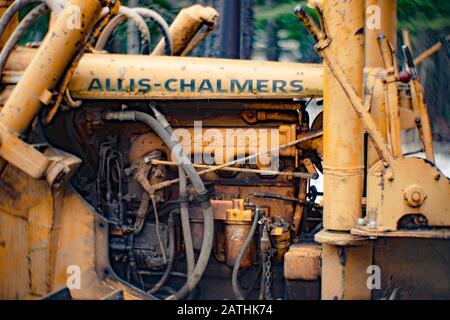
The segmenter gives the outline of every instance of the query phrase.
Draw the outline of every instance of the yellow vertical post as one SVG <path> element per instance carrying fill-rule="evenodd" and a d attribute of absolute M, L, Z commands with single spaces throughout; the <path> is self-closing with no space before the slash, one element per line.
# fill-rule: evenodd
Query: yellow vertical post
<path fill-rule="evenodd" d="M 358 219 L 362 214 L 361 203 L 362 199 L 364 162 L 363 151 L 363 130 L 359 119 L 345 93 L 331 72 L 328 66 L 324 66 L 324 206 L 324 228 L 331 230 L 347 231 L 356 225 Z M 331 53 L 342 68 L 359 96 L 362 96 L 364 16 L 364 0 L 336 1 L 326 0 L 323 4 L 323 11 L 329 34 L 332 40 L 330 47 Z"/>
<path fill-rule="evenodd" d="M 371 298 L 371 291 L 366 283 L 369 276 L 367 272 L 368 267 L 372 265 L 372 243 L 365 243 L 358 246 L 338 246 L 327 244 L 322 244 L 322 287 L 321 298 L 324 300 L 367 300 Z"/>
<path fill-rule="evenodd" d="M 319 241 L 317 233 L 315 240 L 322 243 L 322 282 L 321 295 L 322 299 L 370 299 L 371 293 L 365 284 L 366 270 L 372 261 L 372 252 L 370 244 L 365 243 L 358 247 L 350 246 L 352 236 L 348 233 L 334 231 L 349 231 L 356 225 L 357 221 L 362 215 L 362 204 L 364 161 L 364 135 L 362 125 L 349 99 L 328 66 L 324 66 L 324 206 L 324 215 L 323 222 L 325 230 L 320 233 L 326 235 L 326 241 Z M 328 49 L 331 57 L 339 64 L 358 96 L 361 97 L 363 92 L 363 71 L 364 4 L 365 0 L 336 1 L 325 0 L 322 8 L 329 35 L 332 41 Z M 348 243 L 338 244 L 335 240 L 342 235 L 349 239 Z"/>
<path fill-rule="evenodd" d="M 366 68 L 384 68 L 383 58 L 382 58 L 377 40 L 378 34 L 384 34 L 387 39 L 394 49 L 397 47 L 397 0 L 366 0 L 366 8 L 365 12 L 366 16 L 364 64 Z M 370 112 L 386 142 L 388 138 L 387 134 L 386 111 L 386 105 L 384 96 L 377 95 L 372 97 L 372 103 Z M 370 167 L 380 159 L 371 141 L 368 141 L 367 162 L 367 166 Z M 378 82 L 376 86 L 381 85 Z"/>

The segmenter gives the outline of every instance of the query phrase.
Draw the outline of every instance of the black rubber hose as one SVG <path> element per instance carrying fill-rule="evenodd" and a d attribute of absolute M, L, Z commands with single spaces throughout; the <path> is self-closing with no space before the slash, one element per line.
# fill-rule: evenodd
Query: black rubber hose
<path fill-rule="evenodd" d="M 257 228 L 259 219 L 258 214 L 259 216 L 259 212 L 260 211 L 256 210 L 254 216 L 253 222 L 249 233 L 242 247 L 240 252 L 233 269 L 232 274 L 232 285 L 233 291 L 235 295 L 238 300 L 245 300 L 245 299 L 240 291 L 239 285 L 238 282 L 238 271 L 243 257 L 248 246 L 251 242 L 254 236 L 256 229 Z"/>
<path fill-rule="evenodd" d="M 179 166 L 181 166 L 189 177 L 194 187 L 197 194 L 197 199 L 201 204 L 203 210 L 204 226 L 204 233 L 202 245 L 199 258 L 192 274 L 188 279 L 186 283 L 175 295 L 168 297 L 168 299 L 181 299 L 187 295 L 190 291 L 195 288 L 203 275 L 208 263 L 212 251 L 214 232 L 214 217 L 212 208 L 207 191 L 200 177 L 190 161 L 183 153 L 182 147 L 178 141 L 174 140 L 161 124 L 154 118 L 148 114 L 142 112 L 132 111 L 123 111 L 121 112 L 109 112 L 105 114 L 105 120 L 132 121 L 137 121 L 142 122 L 149 126 L 159 136 L 172 152 L 172 156 Z"/>
<path fill-rule="evenodd" d="M 173 217 L 173 213 L 172 211 L 169 215 L 168 219 L 169 237 L 169 259 L 167 267 L 164 273 L 160 279 L 149 291 L 150 294 L 154 294 L 159 291 L 164 284 L 165 284 L 168 279 L 173 268 L 174 263 L 175 259 L 175 229 Z"/>

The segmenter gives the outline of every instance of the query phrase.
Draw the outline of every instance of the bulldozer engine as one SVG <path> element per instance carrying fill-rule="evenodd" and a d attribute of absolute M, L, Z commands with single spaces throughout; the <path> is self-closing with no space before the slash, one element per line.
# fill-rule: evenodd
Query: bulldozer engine
<path fill-rule="evenodd" d="M 292 11 L 310 34 L 324 63 L 316 64 L 258 61 L 186 56 L 217 27 L 221 19 L 215 8 L 196 5 L 181 10 L 170 26 L 158 12 L 147 8 L 131 8 L 113 0 L 0 1 L 0 299 L 138 299 L 263 299 L 384 299 L 396 296 L 405 299 L 449 299 L 450 180 L 435 165 L 430 123 L 423 91 L 409 47 L 403 46 L 406 67 L 400 71 L 397 49 L 395 6 L 395 1 L 316 1 Z M 124 20 L 136 25 L 144 54 L 115 54 L 107 51 L 107 41 Z M 19 46 L 17 42 L 34 21 L 47 12 L 51 15 L 48 31 L 40 46 Z M 401 131 L 418 129 L 427 159 L 407 156 L 402 150 Z M 383 12 L 383 30 L 364 30 L 366 8 L 376 2 Z M 381 270 L 380 288 L 370 288 L 367 280 L 374 265 Z M 162 35 L 152 50 L 149 23 L 157 27 Z M 31 3 L 35 4 L 20 21 L 17 14 Z M 311 106 L 323 106 L 323 112 L 313 113 Z M 323 190 L 317 182 L 323 176 Z"/>

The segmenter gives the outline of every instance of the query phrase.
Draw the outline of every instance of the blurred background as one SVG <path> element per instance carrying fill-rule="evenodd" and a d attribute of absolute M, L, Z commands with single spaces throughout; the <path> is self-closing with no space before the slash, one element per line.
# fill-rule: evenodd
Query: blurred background
<path fill-rule="evenodd" d="M 181 9 L 196 3 L 213 7 L 220 12 L 219 26 L 190 55 L 197 56 L 297 62 L 320 63 L 321 59 L 313 50 L 313 40 L 299 22 L 293 13 L 295 7 L 303 1 L 280 0 L 121 0 L 122 4 L 132 7 L 142 6 L 156 10 L 170 23 Z M 449 59 L 443 49 L 420 65 L 419 74 L 425 90 L 425 98 L 428 105 L 439 166 L 448 176 L 450 173 L 450 111 L 449 98 L 450 94 Z M 409 30 L 411 36 L 413 55 L 418 55 L 439 41 L 439 34 L 448 35 L 450 30 L 450 0 L 398 0 L 398 31 L 399 47 L 402 43 L 402 30 Z M 141 53 L 139 34 L 132 24 L 124 23 L 116 31 L 107 46 L 108 51 L 120 53 Z M 47 17 L 43 17 L 22 40 L 22 44 L 40 41 L 47 30 Z M 406 135 L 404 141 L 407 145 L 406 152 L 417 149 L 415 135 Z M 156 45 L 159 40 L 157 28 L 152 28 L 152 46 Z"/>

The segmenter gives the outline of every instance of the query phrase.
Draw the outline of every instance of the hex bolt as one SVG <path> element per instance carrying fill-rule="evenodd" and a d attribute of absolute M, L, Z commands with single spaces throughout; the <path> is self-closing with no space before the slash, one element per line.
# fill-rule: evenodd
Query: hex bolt
<path fill-rule="evenodd" d="M 421 196 L 420 192 L 416 191 L 412 193 L 411 198 L 414 202 L 419 202 L 421 198 Z"/>
<path fill-rule="evenodd" d="M 386 174 L 386 178 L 390 181 L 392 182 L 394 179 L 394 175 L 390 172 Z"/>
<path fill-rule="evenodd" d="M 366 223 L 366 219 L 364 218 L 358 218 L 357 223 L 358 226 L 364 226 Z"/>

